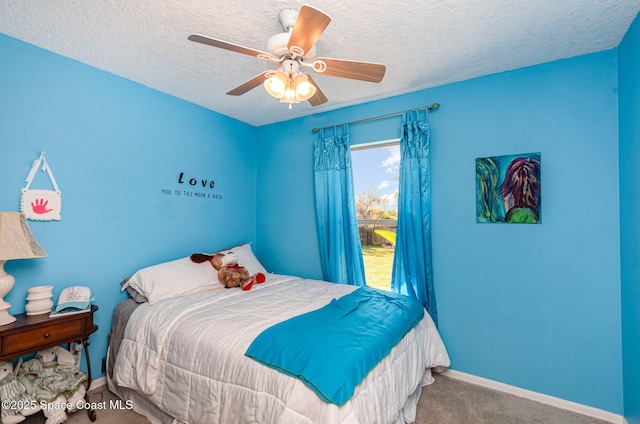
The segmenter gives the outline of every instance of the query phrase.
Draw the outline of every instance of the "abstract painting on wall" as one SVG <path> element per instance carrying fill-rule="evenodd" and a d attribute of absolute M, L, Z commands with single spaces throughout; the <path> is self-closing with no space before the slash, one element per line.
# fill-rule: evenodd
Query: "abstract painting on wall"
<path fill-rule="evenodd" d="M 540 153 L 533 153 L 476 158 L 476 223 L 540 223 L 541 215 Z"/>

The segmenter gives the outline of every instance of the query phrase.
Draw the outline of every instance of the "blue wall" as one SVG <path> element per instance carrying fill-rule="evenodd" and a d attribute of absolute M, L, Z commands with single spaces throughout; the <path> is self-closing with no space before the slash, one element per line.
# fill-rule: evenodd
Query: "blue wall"
<path fill-rule="evenodd" d="M 620 212 L 621 230 L 622 320 L 622 332 L 624 375 L 624 400 L 625 416 L 630 424 L 640 424 L 640 286 L 639 282 L 640 270 L 640 212 L 638 208 L 640 201 L 640 137 L 640 68 L 640 21 L 637 17 L 619 47 L 619 78 L 620 92 L 619 97 L 620 119 Z"/>
<path fill-rule="evenodd" d="M 490 76 L 259 128 L 258 198 L 257 235 L 259 242 L 258 254 L 272 271 L 321 277 L 313 204 L 312 128 L 390 113 L 438 102 L 443 106 L 430 115 L 432 127 L 432 187 L 434 270 L 441 332 L 451 356 L 453 369 L 621 414 L 623 410 L 620 296 L 620 251 L 618 168 L 617 51 L 613 50 Z M 542 152 L 542 221 L 541 225 L 479 224 L 475 222 L 475 157 L 531 152 Z M 352 144 L 398 136 L 400 117 L 351 127 Z"/>
<path fill-rule="evenodd" d="M 95 318 L 100 328 L 91 343 L 94 376 L 100 376 L 100 360 L 105 354 L 113 307 L 125 296 L 120 293 L 119 282 L 139 268 L 188 255 L 196 251 L 210 251 L 239 242 L 253 240 L 255 233 L 256 128 L 0 34 L 0 211 L 19 211 L 20 190 L 35 158 L 44 150 L 62 192 L 62 221 L 29 222 L 32 232 L 49 256 L 43 259 L 9 261 L 5 268 L 17 281 L 7 299 L 12 305 L 10 313 L 23 313 L 28 287 L 46 284 L 54 285 L 54 300 L 63 287 L 85 284 L 93 289 L 99 310 Z M 190 186 L 187 180 L 193 178 L 215 180 L 215 189 Z M 45 173 L 39 172 L 31 188 L 52 188 Z M 222 199 L 191 197 L 186 194 L 221 194 Z M 185 172 L 184 184 L 179 183 L 179 172 Z"/>

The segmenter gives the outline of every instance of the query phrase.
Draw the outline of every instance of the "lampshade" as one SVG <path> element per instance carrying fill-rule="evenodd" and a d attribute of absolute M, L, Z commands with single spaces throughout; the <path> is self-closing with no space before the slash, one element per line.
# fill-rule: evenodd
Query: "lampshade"
<path fill-rule="evenodd" d="M 296 96 L 297 101 L 303 101 L 307 100 L 315 95 L 316 91 L 316 87 L 309 82 L 309 77 L 305 74 L 298 74 L 293 82 L 293 86 L 295 90 Z"/>
<path fill-rule="evenodd" d="M 288 79 L 285 73 L 279 70 L 275 72 L 273 76 L 265 80 L 264 85 L 267 92 L 272 96 L 279 99 L 283 97 L 285 92 L 285 89 L 288 83 Z"/>
<path fill-rule="evenodd" d="M 8 313 L 10 304 L 3 299 L 10 291 L 13 287 L 15 278 L 4 271 L 4 265 L 7 260 L 37 258 L 46 257 L 47 253 L 42 248 L 36 241 L 27 224 L 25 217 L 22 213 L 14 212 L 0 212 L 0 325 L 5 325 L 15 321 L 15 318 Z"/>
<path fill-rule="evenodd" d="M 0 260 L 25 259 L 46 257 L 47 253 L 42 248 L 36 241 L 27 224 L 25 217 L 22 213 L 14 212 L 0 212 Z"/>
<path fill-rule="evenodd" d="M 281 101 L 279 102 L 292 104 L 293 103 L 300 103 L 297 99 L 296 93 L 295 89 L 293 85 L 290 81 L 288 81 L 285 89 L 283 97 L 279 100 Z"/>

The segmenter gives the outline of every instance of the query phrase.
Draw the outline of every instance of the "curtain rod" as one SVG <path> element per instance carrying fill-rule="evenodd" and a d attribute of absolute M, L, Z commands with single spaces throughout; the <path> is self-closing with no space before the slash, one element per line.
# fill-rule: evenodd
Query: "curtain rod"
<path fill-rule="evenodd" d="M 346 124 L 349 125 L 387 118 L 395 116 L 401 115 L 405 112 L 397 112 L 375 117 L 367 118 L 359 120 L 348 122 Z M 426 109 L 430 112 L 439 108 L 441 104 L 437 103 L 430 104 L 432 105 L 424 107 L 413 109 L 413 111 L 424 110 Z M 345 125 L 345 124 L 338 124 L 336 125 L 323 127 L 321 128 L 313 128 L 312 131 L 313 133 L 317 132 L 321 129 L 325 129 L 332 128 L 336 126 Z"/>

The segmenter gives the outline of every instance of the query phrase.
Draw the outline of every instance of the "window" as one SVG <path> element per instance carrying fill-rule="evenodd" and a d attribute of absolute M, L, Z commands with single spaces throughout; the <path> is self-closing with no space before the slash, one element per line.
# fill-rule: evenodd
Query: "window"
<path fill-rule="evenodd" d="M 367 285 L 386 290 L 390 290 L 392 269 L 397 225 L 400 152 L 399 147 L 399 139 L 395 139 L 351 146 L 353 178 L 360 237 L 362 248 Z"/>

